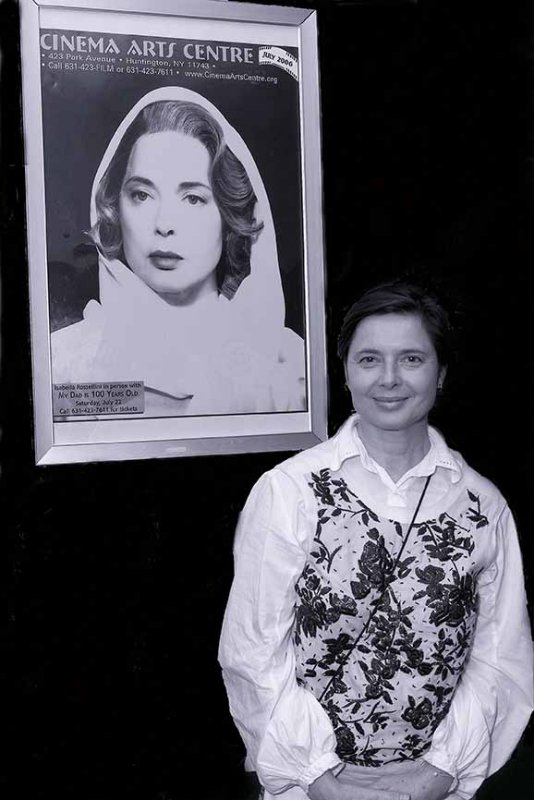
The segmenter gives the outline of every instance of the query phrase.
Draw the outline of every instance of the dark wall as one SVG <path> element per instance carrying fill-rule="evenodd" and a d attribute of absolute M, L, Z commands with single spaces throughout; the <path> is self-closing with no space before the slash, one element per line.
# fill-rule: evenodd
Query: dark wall
<path fill-rule="evenodd" d="M 7 0 L 0 4 L 2 142 L 0 228 L 2 235 L 2 529 L 10 551 L 9 597 L 11 629 L 18 642 L 15 666 L 16 710 L 11 738 L 17 775 L 7 796 L 35 800 L 42 798 L 177 800 L 248 800 L 252 788 L 242 773 L 243 750 L 229 716 L 216 658 L 218 635 L 232 573 L 231 548 L 237 514 L 257 476 L 289 454 L 280 453 L 37 468 L 33 465 L 27 273 L 24 232 L 24 173 L 21 129 L 17 3 Z M 534 597 L 534 561 L 531 524 L 532 404 L 531 324 L 533 309 L 530 274 L 534 255 L 532 171 L 533 81 L 530 56 L 534 22 L 529 4 L 481 4 L 433 0 L 355 3 L 320 0 L 292 5 L 315 7 L 319 11 L 330 394 L 329 424 L 332 433 L 349 410 L 341 372 L 334 355 L 335 334 L 347 301 L 370 283 L 399 274 L 414 275 L 441 289 L 456 309 L 463 339 L 446 395 L 435 421 L 471 464 L 499 484 L 516 515 L 524 548 L 529 596 Z M 533 783 L 531 730 L 511 762 L 477 796 L 489 800 Z"/>

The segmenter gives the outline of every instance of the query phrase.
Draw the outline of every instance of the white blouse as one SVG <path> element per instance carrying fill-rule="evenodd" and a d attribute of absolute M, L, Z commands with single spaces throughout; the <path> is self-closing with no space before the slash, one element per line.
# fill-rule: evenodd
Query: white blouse
<path fill-rule="evenodd" d="M 436 430 L 429 429 L 431 448 L 423 460 L 395 483 L 369 455 L 357 434 L 357 418 L 351 417 L 333 438 L 295 456 L 264 474 L 254 487 L 241 514 L 235 540 L 235 576 L 223 624 L 219 654 L 232 715 L 247 748 L 247 768 L 256 770 L 269 800 L 272 794 L 288 800 L 304 800 L 308 786 L 328 769 L 339 770 L 343 763 L 332 719 L 320 701 L 312 679 L 303 679 L 295 639 L 299 578 L 317 554 L 318 503 L 310 489 L 310 477 L 326 470 L 345 486 L 357 489 L 358 502 L 368 507 L 379 518 L 406 526 L 410 521 L 427 476 L 432 475 L 417 520 L 436 519 L 466 495 L 482 498 L 485 526 L 470 562 L 479 585 L 475 632 L 447 713 L 440 721 L 423 754 L 425 760 L 455 777 L 449 797 L 454 800 L 471 798 L 484 779 L 503 765 L 517 744 L 534 707 L 533 654 L 519 546 L 512 516 L 498 489 L 468 466 L 460 455 L 450 450 Z M 348 528 L 332 515 L 331 533 L 345 535 Z M 379 732 L 372 746 L 387 748 L 387 736 Z M 368 532 L 353 528 L 362 540 Z M 411 708 L 401 718 L 410 719 Z"/>

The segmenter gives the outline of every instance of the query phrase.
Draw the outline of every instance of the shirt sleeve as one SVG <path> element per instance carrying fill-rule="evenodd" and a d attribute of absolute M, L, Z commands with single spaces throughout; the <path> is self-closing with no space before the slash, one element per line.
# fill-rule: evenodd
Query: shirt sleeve
<path fill-rule="evenodd" d="M 291 479 L 272 470 L 260 479 L 251 493 L 239 520 L 235 542 L 235 575 L 224 619 L 219 649 L 219 657 L 232 715 L 247 748 L 247 766 L 256 770 L 261 783 L 272 794 L 282 793 L 293 786 L 299 786 L 305 791 L 312 782 L 327 770 L 336 768 L 342 763 L 335 753 L 335 735 L 327 714 L 311 692 L 298 685 L 292 636 L 296 592 L 295 584 L 304 567 L 307 551 L 307 522 L 297 489 Z"/>
<path fill-rule="evenodd" d="M 534 705 L 533 650 L 524 584 L 521 556 L 516 529 L 510 510 L 506 506 L 497 523 L 496 536 L 496 553 L 491 565 L 479 576 L 479 609 L 472 651 L 456 690 L 448 713 L 435 732 L 430 749 L 424 759 L 453 775 L 456 780 L 448 797 L 466 800 L 472 797 L 485 778 L 499 769 L 512 754 L 527 724 Z"/>

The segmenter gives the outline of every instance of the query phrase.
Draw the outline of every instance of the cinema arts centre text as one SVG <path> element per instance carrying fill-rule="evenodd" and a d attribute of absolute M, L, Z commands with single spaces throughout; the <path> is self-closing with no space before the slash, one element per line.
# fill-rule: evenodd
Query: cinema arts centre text
<path fill-rule="evenodd" d="M 67 54 L 82 53 L 87 55 L 96 54 L 111 56 L 116 55 L 168 58 L 184 58 L 188 60 L 239 63 L 253 64 L 254 48 L 245 46 L 213 44 L 189 42 L 182 45 L 174 40 L 131 39 L 126 48 L 121 48 L 112 37 L 99 36 L 95 35 L 63 34 L 46 32 L 42 34 L 40 40 L 41 49 L 46 52 L 53 51 Z"/>

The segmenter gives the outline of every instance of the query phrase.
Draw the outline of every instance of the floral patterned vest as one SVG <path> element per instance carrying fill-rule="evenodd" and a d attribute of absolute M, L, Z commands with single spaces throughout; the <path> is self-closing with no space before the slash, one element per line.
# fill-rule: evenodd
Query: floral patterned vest
<path fill-rule="evenodd" d="M 457 498 L 453 507 L 433 519 L 416 521 L 399 558 L 408 525 L 379 517 L 359 499 L 342 478 L 335 478 L 328 468 L 309 476 L 308 484 L 317 502 L 316 532 L 307 562 L 296 584 L 297 600 L 293 636 L 296 653 L 298 682 L 316 696 L 330 717 L 336 736 L 338 757 L 356 765 L 373 766 L 420 757 L 429 748 L 434 731 L 448 710 L 470 648 L 476 622 L 477 537 L 489 523 L 481 511 L 481 501 L 475 493 L 466 489 Z"/>

